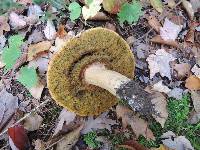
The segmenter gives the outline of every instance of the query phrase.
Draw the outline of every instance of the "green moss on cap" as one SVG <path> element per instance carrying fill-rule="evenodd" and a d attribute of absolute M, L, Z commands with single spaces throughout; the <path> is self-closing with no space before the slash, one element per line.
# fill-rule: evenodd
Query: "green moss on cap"
<path fill-rule="evenodd" d="M 50 93 L 55 101 L 60 105 L 77 114 L 81 116 L 87 116 L 98 115 L 111 107 L 117 103 L 117 98 L 104 89 L 94 86 L 88 85 L 81 79 L 81 75 L 86 66 L 90 65 L 91 63 L 99 61 L 105 63 L 108 68 L 118 72 L 130 78 L 134 78 L 135 61 L 132 53 L 127 43 L 116 33 L 110 30 L 103 28 L 96 28 L 85 31 L 78 37 L 76 37 L 67 42 L 63 48 L 59 52 L 54 55 L 49 64 L 47 75 L 47 85 L 49 89 Z"/>

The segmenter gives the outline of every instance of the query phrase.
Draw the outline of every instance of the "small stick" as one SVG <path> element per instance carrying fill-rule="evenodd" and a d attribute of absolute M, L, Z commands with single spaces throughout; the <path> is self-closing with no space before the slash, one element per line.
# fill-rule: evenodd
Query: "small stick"
<path fill-rule="evenodd" d="M 158 113 L 154 110 L 154 106 L 151 102 L 151 94 L 147 92 L 135 81 L 130 79 L 125 76 L 120 74 L 120 73 L 110 70 L 107 69 L 104 64 L 100 63 L 94 63 L 87 68 L 86 69 L 84 73 L 84 79 L 86 83 L 94 85 L 102 88 L 107 90 L 112 94 L 118 98 L 127 101 L 127 102 L 131 107 L 134 111 L 136 111 L 145 116 L 148 116 L 152 114 L 156 114 Z"/>

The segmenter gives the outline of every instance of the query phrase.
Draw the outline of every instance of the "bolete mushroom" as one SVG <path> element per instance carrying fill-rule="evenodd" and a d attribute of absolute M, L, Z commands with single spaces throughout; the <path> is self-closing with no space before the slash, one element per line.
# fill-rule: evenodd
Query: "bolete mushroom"
<path fill-rule="evenodd" d="M 60 105 L 81 116 L 87 116 L 98 115 L 111 107 L 117 103 L 118 99 L 127 100 L 128 104 L 136 111 L 138 111 L 145 115 L 153 112 L 154 110 L 153 105 L 150 100 L 150 95 L 133 80 L 135 67 L 135 59 L 126 41 L 113 31 L 103 28 L 96 28 L 90 29 L 84 32 L 78 37 L 76 37 L 68 41 L 60 51 L 54 55 L 49 64 L 47 75 L 47 85 L 51 94 L 53 99 Z"/>

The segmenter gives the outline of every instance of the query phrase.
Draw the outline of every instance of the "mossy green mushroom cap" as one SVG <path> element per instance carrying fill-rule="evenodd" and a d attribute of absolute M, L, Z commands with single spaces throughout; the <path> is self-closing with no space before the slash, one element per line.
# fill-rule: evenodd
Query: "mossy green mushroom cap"
<path fill-rule="evenodd" d="M 83 77 L 83 73 L 86 68 L 91 64 L 95 62 L 99 62 L 104 63 L 107 68 L 114 71 L 121 73 L 129 78 L 133 79 L 134 75 L 135 63 L 134 57 L 126 41 L 121 38 L 118 34 L 113 31 L 103 28 L 98 27 L 98 28 L 89 29 L 84 32 L 79 36 L 72 39 L 66 42 L 62 49 L 54 55 L 49 64 L 47 75 L 47 85 L 49 89 L 50 93 L 52 97 L 58 104 L 75 113 L 81 116 L 89 116 L 98 115 L 111 107 L 117 103 L 118 99 L 106 90 L 99 87 L 93 85 L 89 85 L 84 81 Z"/>

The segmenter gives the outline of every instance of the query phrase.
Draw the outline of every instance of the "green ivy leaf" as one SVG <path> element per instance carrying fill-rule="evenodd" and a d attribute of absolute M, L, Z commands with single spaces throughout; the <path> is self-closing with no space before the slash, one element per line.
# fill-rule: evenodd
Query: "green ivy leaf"
<path fill-rule="evenodd" d="M 120 11 L 117 15 L 121 25 L 123 25 L 123 24 L 126 20 L 129 24 L 136 23 L 139 19 L 139 17 L 143 15 L 142 10 L 141 11 L 142 7 L 141 4 L 139 2 L 135 1 L 130 4 L 131 3 L 124 3 L 122 6 Z"/>
<path fill-rule="evenodd" d="M 81 13 L 81 7 L 77 2 L 74 2 L 70 3 L 70 4 L 68 8 L 70 12 L 70 17 L 71 21 L 74 21 L 80 17 Z"/>
<path fill-rule="evenodd" d="M 21 52 L 20 47 L 22 45 L 23 41 L 23 36 L 19 35 L 13 35 L 15 36 L 11 36 L 8 40 L 9 47 L 5 47 L 3 50 L 2 57 L 3 63 L 5 63 L 5 69 L 6 71 L 12 69 L 13 65 L 15 64 L 17 59 L 21 56 Z"/>
<path fill-rule="evenodd" d="M 38 81 L 38 79 L 36 71 L 32 66 L 32 68 L 28 68 L 26 65 L 24 68 L 23 66 L 20 70 L 20 73 L 18 78 L 17 80 L 26 87 L 29 88 L 31 88 L 37 85 Z"/>

